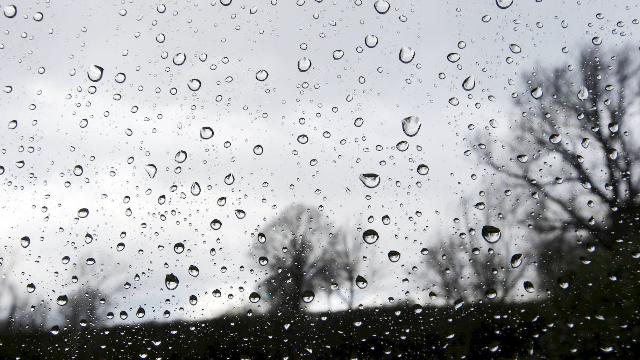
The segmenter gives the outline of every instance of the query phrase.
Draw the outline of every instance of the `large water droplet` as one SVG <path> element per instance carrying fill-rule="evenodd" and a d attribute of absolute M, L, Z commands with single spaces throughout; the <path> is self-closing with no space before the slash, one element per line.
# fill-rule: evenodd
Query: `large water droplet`
<path fill-rule="evenodd" d="M 371 229 L 369 229 L 363 232 L 363 241 L 368 244 L 372 244 L 378 241 L 379 237 L 379 235 L 376 230 Z"/>
<path fill-rule="evenodd" d="M 521 253 L 516 253 L 518 254 L 515 254 L 511 257 L 510 264 L 512 268 L 517 268 L 522 264 L 523 256 Z"/>
<path fill-rule="evenodd" d="M 174 290 L 178 287 L 179 283 L 179 279 L 172 273 L 165 275 L 165 285 L 168 290 Z"/>
<path fill-rule="evenodd" d="M 415 50 L 414 50 L 410 47 L 405 47 L 400 48 L 399 55 L 399 60 L 403 63 L 410 63 L 415 57 Z"/>
<path fill-rule="evenodd" d="M 77 215 L 80 218 L 86 218 L 89 214 L 89 210 L 86 208 L 82 208 L 78 210 Z"/>
<path fill-rule="evenodd" d="M 179 66 L 184 64 L 186 60 L 186 54 L 181 52 L 178 53 L 173 56 L 173 62 L 174 64 Z"/>
<path fill-rule="evenodd" d="M 364 173 L 359 176 L 360 181 L 368 188 L 373 188 L 377 187 L 380 183 L 380 178 L 378 174 L 372 173 Z"/>
<path fill-rule="evenodd" d="M 157 167 L 153 164 L 147 164 L 145 167 L 145 169 L 150 178 L 154 178 L 157 172 Z"/>
<path fill-rule="evenodd" d="M 368 282 L 365 278 L 360 275 L 357 275 L 356 280 L 355 278 L 356 285 L 358 288 L 363 289 L 367 287 L 368 283 Z"/>
<path fill-rule="evenodd" d="M 410 117 L 405 117 L 402 121 L 402 129 L 405 134 L 406 135 L 412 137 L 416 135 L 419 131 L 421 127 L 421 121 L 419 117 L 415 116 L 408 116 Z"/>
<path fill-rule="evenodd" d="M 95 65 L 91 65 L 88 70 L 87 73 L 88 77 L 92 82 L 96 82 L 100 81 L 103 75 L 104 70 L 101 66 Z"/>
<path fill-rule="evenodd" d="M 588 90 L 585 86 L 581 86 L 581 87 L 577 94 L 578 99 L 582 101 L 587 99 L 589 94 L 588 91 Z"/>
<path fill-rule="evenodd" d="M 475 79 L 473 76 L 469 76 L 463 81 L 462 85 L 463 89 L 467 91 L 472 91 L 475 86 Z"/>
<path fill-rule="evenodd" d="M 365 45 L 370 48 L 374 48 L 378 43 L 378 38 L 376 35 L 370 34 L 365 37 Z"/>
<path fill-rule="evenodd" d="M 384 14 L 388 12 L 390 8 L 390 4 L 388 1 L 384 0 L 376 0 L 374 3 L 374 9 L 380 14 Z"/>
<path fill-rule="evenodd" d="M 27 248 L 30 244 L 30 238 L 27 236 L 23 236 L 20 241 L 20 243 L 23 248 Z"/>
<path fill-rule="evenodd" d="M 298 60 L 298 68 L 300 72 L 304 72 L 308 71 L 311 67 L 312 63 L 311 64 L 311 60 L 306 57 L 303 57 Z"/>
<path fill-rule="evenodd" d="M 313 301 L 315 297 L 315 295 L 313 291 L 309 290 L 305 290 L 302 294 L 302 299 L 305 303 L 309 303 Z"/>
<path fill-rule="evenodd" d="M 212 138 L 214 136 L 214 132 L 212 128 L 210 127 L 205 126 L 200 129 L 200 135 L 201 139 L 207 140 Z"/>
<path fill-rule="evenodd" d="M 201 193 L 201 188 L 198 182 L 193 182 L 191 186 L 191 193 L 192 195 L 197 196 Z"/>
<path fill-rule="evenodd" d="M 5 17 L 10 18 L 14 18 L 17 14 L 17 7 L 14 5 L 8 5 L 4 7 L 4 13 Z"/>
<path fill-rule="evenodd" d="M 256 79 L 259 81 L 265 81 L 268 77 L 269 75 L 267 71 L 263 69 L 262 69 L 256 72 Z"/>
<path fill-rule="evenodd" d="M 533 283 L 529 281 L 524 281 L 523 286 L 526 292 L 531 293 L 533 293 L 535 290 Z"/>
<path fill-rule="evenodd" d="M 68 296 L 66 295 L 60 295 L 59 297 L 58 295 L 56 302 L 59 306 L 63 306 L 67 304 L 68 302 Z"/>
<path fill-rule="evenodd" d="M 177 152 L 174 158 L 176 162 L 181 163 L 185 162 L 188 156 L 186 151 L 182 150 L 181 150 Z"/>
<path fill-rule="evenodd" d="M 427 175 L 429 172 L 429 168 L 428 166 L 424 164 L 420 164 L 419 166 L 418 164 L 417 170 L 418 174 L 423 175 Z"/>
<path fill-rule="evenodd" d="M 506 9 L 510 7 L 513 3 L 513 0 L 496 0 L 496 5 L 501 9 Z"/>
<path fill-rule="evenodd" d="M 193 91 L 198 91 L 201 87 L 201 81 L 198 79 L 194 78 L 189 81 L 188 84 L 187 83 L 189 89 Z"/>
<path fill-rule="evenodd" d="M 543 95 L 543 91 L 541 87 L 536 87 L 531 90 L 531 96 L 535 99 L 540 99 Z"/>
<path fill-rule="evenodd" d="M 481 232 L 483 239 L 489 243 L 496 243 L 501 237 L 501 232 L 499 228 L 490 225 L 486 225 L 482 227 L 482 228 Z"/>
<path fill-rule="evenodd" d="M 249 299 L 251 303 L 256 303 L 260 301 L 261 297 L 257 292 L 253 292 L 249 295 Z"/>
<path fill-rule="evenodd" d="M 388 257 L 391 262 L 395 262 L 399 261 L 401 253 L 395 250 L 392 250 L 388 252 Z"/>

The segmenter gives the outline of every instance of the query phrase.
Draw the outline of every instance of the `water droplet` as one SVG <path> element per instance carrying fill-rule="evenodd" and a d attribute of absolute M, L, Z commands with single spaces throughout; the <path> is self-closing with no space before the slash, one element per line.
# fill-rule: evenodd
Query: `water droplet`
<path fill-rule="evenodd" d="M 535 99 L 540 99 L 543 95 L 543 91 L 541 87 L 536 87 L 531 90 L 531 96 Z"/>
<path fill-rule="evenodd" d="M 88 77 L 92 82 L 96 82 L 100 81 L 103 75 L 104 70 L 101 66 L 95 65 L 91 65 L 88 70 L 87 73 Z"/>
<path fill-rule="evenodd" d="M 374 35 L 370 34 L 365 37 L 365 45 L 370 48 L 374 48 L 378 43 L 378 37 Z"/>
<path fill-rule="evenodd" d="M 552 144 L 556 144 L 560 142 L 562 139 L 561 135 L 559 134 L 552 134 L 551 136 L 550 134 L 549 140 Z"/>
<path fill-rule="evenodd" d="M 184 250 L 184 244 L 182 242 L 178 242 L 174 244 L 174 252 L 177 254 L 181 254 Z"/>
<path fill-rule="evenodd" d="M 145 315 L 145 310 L 141 307 L 139 307 L 136 312 L 136 317 L 141 318 L 143 318 Z"/>
<path fill-rule="evenodd" d="M 344 55 L 344 51 L 342 50 L 334 50 L 333 54 L 333 58 L 334 60 L 338 60 L 342 58 Z"/>
<path fill-rule="evenodd" d="M 392 250 L 388 252 L 388 257 L 391 262 L 395 262 L 399 261 L 400 257 L 400 252 L 393 250 Z"/>
<path fill-rule="evenodd" d="M 473 76 L 469 76 L 463 81 L 462 85 L 463 89 L 467 91 L 472 91 L 475 86 L 475 79 Z"/>
<path fill-rule="evenodd" d="M 200 130 L 200 135 L 201 139 L 206 140 L 210 139 L 214 136 L 214 132 L 212 128 L 210 127 L 202 127 Z"/>
<path fill-rule="evenodd" d="M 424 164 L 420 164 L 417 168 L 417 170 L 418 174 L 423 175 L 427 175 L 429 172 L 429 168 L 428 166 Z"/>
<path fill-rule="evenodd" d="M 414 59 L 415 55 L 415 51 L 411 47 L 407 47 L 405 46 L 400 49 L 399 55 L 399 59 L 401 62 L 406 64 L 411 62 Z"/>
<path fill-rule="evenodd" d="M 510 262 L 512 268 L 518 268 L 522 263 L 523 258 L 523 254 L 519 253 L 512 255 Z"/>
<path fill-rule="evenodd" d="M 252 303 L 256 303 L 260 301 L 261 297 L 257 292 L 252 292 L 249 296 L 249 301 Z"/>
<path fill-rule="evenodd" d="M 304 144 L 308 143 L 308 136 L 304 134 L 302 134 L 297 137 L 297 141 L 301 144 Z"/>
<path fill-rule="evenodd" d="M 535 290 L 533 283 L 529 281 L 524 281 L 523 285 L 526 292 L 531 293 L 533 293 Z"/>
<path fill-rule="evenodd" d="M 378 241 L 379 237 L 379 235 L 376 230 L 371 229 L 369 229 L 363 232 L 363 241 L 368 244 L 373 244 Z"/>
<path fill-rule="evenodd" d="M 374 8 L 379 14 L 383 14 L 387 13 L 390 8 L 390 4 L 388 1 L 384 0 L 376 0 L 374 3 Z"/>
<path fill-rule="evenodd" d="M 374 173 L 364 173 L 359 176 L 360 181 L 368 188 L 373 188 L 377 187 L 380 183 L 380 176 Z"/>
<path fill-rule="evenodd" d="M 157 172 L 157 167 L 153 164 L 147 164 L 145 167 L 145 169 L 150 178 L 154 178 Z"/>
<path fill-rule="evenodd" d="M 513 43 L 509 45 L 509 47 L 510 51 L 515 54 L 521 53 L 521 47 L 518 45 Z"/>
<path fill-rule="evenodd" d="M 489 299 L 495 299 L 497 297 L 497 293 L 495 289 L 487 289 L 485 293 L 485 296 Z"/>
<path fill-rule="evenodd" d="M 513 0 L 496 0 L 496 5 L 501 9 L 506 9 L 510 7 L 513 3 Z"/>
<path fill-rule="evenodd" d="M 421 121 L 419 117 L 415 116 L 408 116 L 410 117 L 405 117 L 402 121 L 402 129 L 406 136 L 412 137 L 416 135 L 419 131 L 421 127 Z"/>
<path fill-rule="evenodd" d="M 308 71 L 311 67 L 312 63 L 311 64 L 311 60 L 306 57 L 303 57 L 298 60 L 298 68 L 300 72 L 304 72 Z"/>
<path fill-rule="evenodd" d="M 589 94 L 588 91 L 588 90 L 585 86 L 581 86 L 580 90 L 578 91 L 577 96 L 579 100 L 583 101 L 587 99 Z"/>
<path fill-rule="evenodd" d="M 600 36 L 596 36 L 592 38 L 592 44 L 598 46 L 602 44 L 602 38 Z"/>
<path fill-rule="evenodd" d="M 198 79 L 194 78 L 189 81 L 188 84 L 187 83 L 189 89 L 193 91 L 198 91 L 201 87 L 201 81 Z"/>
<path fill-rule="evenodd" d="M 17 7 L 14 5 L 8 5 L 4 7 L 4 13 L 5 17 L 10 18 L 14 18 L 17 14 Z"/>
<path fill-rule="evenodd" d="M 23 248 L 27 248 L 30 244 L 30 238 L 27 236 L 23 236 L 20 241 L 20 243 Z"/>
<path fill-rule="evenodd" d="M 260 145 L 255 145 L 253 149 L 254 154 L 257 155 L 262 155 L 263 153 L 263 147 Z"/>
<path fill-rule="evenodd" d="M 182 150 L 181 150 L 177 152 L 174 158 L 176 162 L 181 163 L 185 162 L 188 156 L 186 151 Z"/>
<path fill-rule="evenodd" d="M 221 5 L 225 6 L 229 6 L 232 2 L 232 0 L 220 0 Z"/>
<path fill-rule="evenodd" d="M 256 74 L 256 79 L 259 81 L 264 81 L 267 79 L 269 75 L 267 71 L 263 69 L 260 69 Z"/>
<path fill-rule="evenodd" d="M 309 290 L 305 290 L 302 294 L 302 299 L 305 303 L 309 303 L 313 301 L 315 297 L 315 295 L 313 291 Z"/>
<path fill-rule="evenodd" d="M 168 290 L 174 290 L 178 287 L 179 283 L 179 279 L 172 273 L 165 275 L 165 285 Z"/>
<path fill-rule="evenodd" d="M 221 220 L 215 219 L 210 222 L 210 227 L 214 230 L 219 230 L 221 228 L 222 224 Z"/>
<path fill-rule="evenodd" d="M 449 53 L 447 56 L 447 60 L 452 63 L 454 63 L 460 60 L 461 57 L 460 56 L 458 53 Z"/>
<path fill-rule="evenodd" d="M 191 193 L 192 195 L 197 196 L 201 193 L 201 188 L 198 182 L 193 182 L 191 186 Z"/>
<path fill-rule="evenodd" d="M 63 306 L 67 304 L 68 302 L 68 296 L 66 295 L 60 295 L 59 297 L 58 295 L 56 302 L 59 306 Z"/>
<path fill-rule="evenodd" d="M 17 128 L 18 123 L 17 120 L 10 120 L 8 124 L 8 129 L 12 130 Z"/>
<path fill-rule="evenodd" d="M 259 243 L 265 243 L 266 241 L 266 237 L 264 233 L 259 233 L 257 238 Z"/>
<path fill-rule="evenodd" d="M 260 256 L 262 257 L 259 257 L 258 262 L 261 266 L 266 266 L 268 263 L 268 258 L 264 256 Z"/>
<path fill-rule="evenodd" d="M 126 80 L 126 74 L 122 73 L 117 73 L 114 79 L 118 83 L 124 83 Z"/>
<path fill-rule="evenodd" d="M 82 208 L 77 211 L 77 216 L 80 218 L 86 218 L 89 214 L 89 210 L 86 208 Z"/>
<path fill-rule="evenodd" d="M 235 179 L 234 175 L 231 173 L 229 173 L 229 174 L 225 176 L 224 181 L 225 184 L 230 185 L 234 183 Z"/>
<path fill-rule="evenodd" d="M 240 209 L 236 209 L 234 213 L 238 219 L 242 219 L 246 216 L 246 212 L 244 210 Z"/>
<path fill-rule="evenodd" d="M 356 286 L 361 289 L 363 289 L 367 287 L 368 283 L 366 279 L 360 275 L 357 275 L 356 280 L 355 278 L 356 284 Z"/>
<path fill-rule="evenodd" d="M 73 174 L 76 176 L 81 176 L 83 173 L 83 169 L 81 165 L 76 165 L 73 170 Z"/>
<path fill-rule="evenodd" d="M 175 65 L 179 66 L 184 64 L 186 60 L 186 54 L 181 52 L 175 54 L 172 60 Z"/>
<path fill-rule="evenodd" d="M 490 225 L 486 225 L 482 227 L 482 228 L 481 232 L 483 239 L 489 243 L 496 243 L 501 237 L 501 232 L 499 228 Z"/>
<path fill-rule="evenodd" d="M 194 265 L 190 265 L 188 269 L 188 272 L 191 276 L 196 277 L 199 275 L 199 271 L 198 267 Z"/>
<path fill-rule="evenodd" d="M 406 141 L 402 140 L 396 144 L 396 148 L 400 151 L 403 152 L 407 150 L 409 146 L 409 143 Z"/>

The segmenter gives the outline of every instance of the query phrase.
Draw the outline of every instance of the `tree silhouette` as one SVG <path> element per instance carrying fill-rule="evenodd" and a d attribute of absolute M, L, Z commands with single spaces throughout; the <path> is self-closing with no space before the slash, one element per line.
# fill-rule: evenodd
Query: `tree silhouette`
<path fill-rule="evenodd" d="M 468 210 L 464 214 L 463 220 L 458 219 L 458 225 L 455 233 L 448 236 L 439 235 L 438 239 L 444 239 L 427 253 L 428 264 L 426 277 L 435 285 L 437 295 L 442 295 L 447 302 L 452 303 L 460 300 L 473 302 L 485 299 L 495 302 L 505 302 L 513 292 L 524 274 L 523 260 L 530 257 L 530 252 L 523 250 L 518 253 L 513 252 L 512 239 L 503 239 L 493 244 L 486 243 L 481 236 L 481 226 L 492 223 L 490 211 L 501 214 L 504 203 L 498 202 L 493 206 L 482 202 L 482 216 L 478 219 L 472 219 Z M 468 201 L 462 201 L 461 209 L 469 209 Z"/>
<path fill-rule="evenodd" d="M 638 111 L 640 107 L 640 62 L 628 47 L 608 52 L 597 47 L 583 49 L 576 63 L 551 69 L 543 69 L 524 79 L 526 90 L 514 101 L 522 116 L 509 128 L 510 134 L 502 134 L 488 144 L 481 144 L 483 161 L 505 178 L 505 189 L 523 190 L 520 203 L 528 213 L 524 219 L 540 240 L 538 247 L 539 275 L 550 292 L 553 305 L 549 310 L 569 323 L 582 322 L 583 335 L 594 339 L 599 346 L 607 348 L 614 342 L 624 343 L 621 328 L 626 335 L 639 333 L 636 310 L 638 303 L 638 244 L 640 232 L 640 181 L 639 176 L 640 140 L 633 130 L 639 126 Z M 565 336 L 561 341 L 569 341 Z"/>
<path fill-rule="evenodd" d="M 301 309 L 300 305 L 303 298 L 308 301 L 315 296 L 317 291 L 335 287 L 338 282 L 349 277 L 351 267 L 355 261 L 348 254 L 349 250 L 345 235 L 340 232 L 332 233 L 334 226 L 326 217 L 317 210 L 300 204 L 294 204 L 287 207 L 261 229 L 252 251 L 259 263 L 266 265 L 269 276 L 263 281 L 263 287 L 271 301 L 270 309 L 287 314 L 298 313 Z"/>

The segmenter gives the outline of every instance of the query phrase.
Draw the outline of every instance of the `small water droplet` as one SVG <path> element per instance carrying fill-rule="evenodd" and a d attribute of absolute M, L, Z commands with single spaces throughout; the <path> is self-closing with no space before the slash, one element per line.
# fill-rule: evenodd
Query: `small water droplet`
<path fill-rule="evenodd" d="M 401 62 L 406 64 L 411 62 L 415 57 L 415 51 L 410 47 L 405 47 L 407 46 L 400 48 L 399 55 L 399 59 Z"/>
<path fill-rule="evenodd" d="M 256 303 L 260 301 L 261 297 L 257 292 L 253 292 L 249 295 L 249 299 L 251 303 Z"/>
<path fill-rule="evenodd" d="M 374 3 L 374 9 L 380 14 L 384 14 L 388 12 L 390 8 L 390 4 L 388 1 L 384 0 L 376 0 Z"/>
<path fill-rule="evenodd" d="M 513 3 L 513 0 L 496 0 L 496 5 L 501 9 L 506 9 L 510 7 Z"/>
<path fill-rule="evenodd" d="M 543 91 L 541 87 L 536 87 L 531 90 L 531 96 L 535 99 L 540 99 L 543 95 Z"/>
<path fill-rule="evenodd" d="M 302 294 L 302 299 L 305 303 L 309 303 L 313 301 L 315 297 L 315 295 L 313 291 L 309 290 L 305 290 Z"/>
<path fill-rule="evenodd" d="M 157 167 L 153 164 L 147 164 L 145 167 L 145 169 L 150 178 L 154 178 L 157 172 Z"/>
<path fill-rule="evenodd" d="M 186 54 L 181 52 L 175 54 L 172 60 L 175 65 L 179 66 L 184 64 L 186 60 Z"/>
<path fill-rule="evenodd" d="M 523 254 L 519 253 L 516 253 L 511 257 L 510 264 L 512 268 L 518 268 L 522 263 L 523 258 Z"/>
<path fill-rule="evenodd" d="M 210 139 L 214 136 L 214 132 L 212 128 L 210 127 L 205 127 L 207 126 L 200 128 L 200 135 L 201 139 L 206 140 Z"/>
<path fill-rule="evenodd" d="M 372 173 L 364 173 L 359 176 L 360 181 L 368 188 L 373 188 L 377 187 L 380 183 L 380 178 L 378 174 Z"/>
<path fill-rule="evenodd" d="M 473 90 L 475 86 L 475 79 L 473 76 L 469 76 L 463 81 L 462 86 L 464 90 L 469 91 Z"/>
<path fill-rule="evenodd" d="M 395 262 L 399 261 L 400 257 L 400 252 L 393 250 L 392 250 L 388 252 L 388 257 L 391 262 Z"/>
<path fill-rule="evenodd" d="M 311 60 L 306 57 L 303 57 L 298 60 L 298 68 L 300 72 L 304 72 L 308 71 L 311 67 L 312 65 Z"/>
<path fill-rule="evenodd" d="M 355 280 L 356 282 L 356 286 L 361 289 L 367 288 L 368 282 L 365 278 L 358 274 Z"/>
<path fill-rule="evenodd" d="M 259 81 L 265 81 L 268 77 L 269 75 L 267 71 L 263 69 L 262 69 L 256 72 L 256 79 Z"/>
<path fill-rule="evenodd" d="M 419 175 L 427 175 L 429 172 L 429 168 L 428 166 L 424 164 L 419 164 L 417 168 L 417 171 Z"/>
<path fill-rule="evenodd" d="M 198 91 L 201 87 L 201 81 L 198 79 L 194 78 L 189 81 L 188 84 L 187 83 L 189 89 L 193 91 Z"/>

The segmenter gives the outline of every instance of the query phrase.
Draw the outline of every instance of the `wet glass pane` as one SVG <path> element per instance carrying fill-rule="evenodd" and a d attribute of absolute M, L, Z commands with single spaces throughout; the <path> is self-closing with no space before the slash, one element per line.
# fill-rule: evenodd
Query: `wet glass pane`
<path fill-rule="evenodd" d="M 151 358 L 155 359 L 324 358 L 376 359 L 381 358 L 636 358 L 640 352 L 640 120 L 640 4 L 634 0 L 609 1 L 497 0 L 469 1 L 332 0 L 86 1 L 24 0 L 0 4 L 0 358 Z"/>

